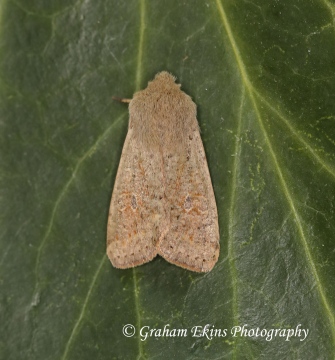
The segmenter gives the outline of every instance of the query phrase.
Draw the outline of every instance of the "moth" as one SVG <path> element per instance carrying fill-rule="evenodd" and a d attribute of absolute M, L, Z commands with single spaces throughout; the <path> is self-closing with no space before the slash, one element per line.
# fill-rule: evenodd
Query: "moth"
<path fill-rule="evenodd" d="M 196 272 L 208 272 L 214 267 L 219 255 L 219 233 L 217 209 L 209 171 L 196 117 L 196 106 L 189 96 L 180 89 L 180 85 L 175 83 L 175 77 L 164 71 L 157 74 L 144 90 L 135 93 L 129 104 L 129 125 L 116 177 L 110 206 L 107 229 L 107 254 L 114 267 L 123 269 L 137 266 L 150 261 L 158 254 L 171 263 Z"/>

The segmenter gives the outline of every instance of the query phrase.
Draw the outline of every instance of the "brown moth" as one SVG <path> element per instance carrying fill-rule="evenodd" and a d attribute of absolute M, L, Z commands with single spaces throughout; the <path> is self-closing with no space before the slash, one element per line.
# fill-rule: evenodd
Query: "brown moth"
<path fill-rule="evenodd" d="M 218 260 L 219 252 L 219 234 L 217 208 L 205 154 L 196 117 L 196 106 L 189 96 L 182 91 L 172 75 L 165 71 L 157 74 L 144 90 L 135 93 L 129 105 L 129 125 L 116 178 L 110 206 L 107 231 L 107 255 L 116 268 L 130 268 L 150 261 L 158 254 L 171 263 L 193 271 L 202 272 L 210 271 Z"/>

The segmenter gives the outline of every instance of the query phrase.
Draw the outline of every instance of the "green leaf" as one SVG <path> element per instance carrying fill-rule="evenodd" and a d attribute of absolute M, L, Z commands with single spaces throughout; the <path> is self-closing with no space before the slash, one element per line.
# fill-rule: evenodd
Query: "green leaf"
<path fill-rule="evenodd" d="M 335 355 L 335 253 L 334 249 L 335 167 L 335 27 L 335 4 L 329 0 L 181 1 L 115 1 L 16 0 L 2 2 L 0 44 L 1 118 L 0 147 L 1 190 L 0 295 L 0 359 L 7 359 L 215 359 L 333 359 Z M 134 269 L 118 270 L 112 267 L 105 254 L 106 226 L 110 199 L 127 126 L 128 106 L 112 101 L 112 96 L 131 97 L 161 70 L 172 72 L 198 105 L 198 117 L 218 206 L 221 250 L 218 263 L 209 274 L 197 274 L 172 265 L 160 258 Z M 252 335 L 252 329 L 294 329 L 309 329 L 308 338 L 274 336 L 272 340 Z M 210 324 L 209 329 L 227 329 L 227 336 L 192 337 L 192 327 Z M 170 329 L 187 329 L 187 336 L 169 337 L 154 331 L 144 342 L 142 336 L 149 329 L 164 329 L 165 324 Z M 231 329 L 245 324 L 250 333 L 233 337 Z M 121 331 L 126 324 L 135 325 L 136 335 L 125 337 Z"/>

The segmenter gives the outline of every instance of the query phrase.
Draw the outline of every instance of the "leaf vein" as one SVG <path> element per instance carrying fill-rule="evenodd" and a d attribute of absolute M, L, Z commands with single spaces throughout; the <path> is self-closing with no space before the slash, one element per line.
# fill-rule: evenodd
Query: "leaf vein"
<path fill-rule="evenodd" d="M 335 170 L 331 165 L 326 163 L 313 149 L 309 143 L 304 139 L 290 123 L 285 117 L 282 113 L 269 103 L 259 92 L 254 89 L 253 90 L 253 91 L 260 99 L 262 101 L 279 117 L 289 129 L 290 131 L 303 145 L 320 165 L 324 169 L 331 175 L 335 178 Z"/>
<path fill-rule="evenodd" d="M 142 72 L 143 50 L 144 37 L 145 25 L 145 0 L 139 0 L 140 14 L 139 42 L 137 62 L 136 74 L 135 87 L 137 92 L 140 88 L 142 79 Z M 133 275 L 134 297 L 135 307 L 137 319 L 137 328 L 139 332 L 140 330 L 141 322 L 139 306 L 139 290 L 138 281 L 136 273 L 136 268 L 133 268 Z M 143 352 L 143 345 L 139 335 L 137 336 L 138 342 L 138 349 L 139 353 L 136 359 L 140 359 L 144 357 Z"/>
<path fill-rule="evenodd" d="M 65 184 L 58 196 L 53 207 L 48 225 L 46 231 L 38 248 L 37 253 L 34 272 L 36 280 L 35 287 L 35 293 L 38 285 L 38 271 L 40 264 L 40 260 L 43 249 L 51 232 L 55 219 L 56 214 L 60 204 L 68 190 L 74 181 L 79 170 L 82 165 L 89 156 L 93 154 L 96 149 L 100 144 L 100 143 L 107 135 L 116 124 L 122 119 L 124 115 L 121 115 L 99 136 L 95 142 L 83 155 L 79 160 L 76 165 L 69 179 Z"/>
<path fill-rule="evenodd" d="M 90 297 L 95 284 L 102 268 L 102 266 L 106 259 L 106 255 L 104 254 L 94 275 L 90 285 L 83 304 L 80 312 L 76 322 L 72 330 L 69 338 L 66 344 L 63 355 L 62 354 L 61 360 L 62 360 L 66 359 L 67 355 L 74 340 L 79 330 L 79 327 L 84 316 L 87 306 Z"/>
<path fill-rule="evenodd" d="M 335 318 L 326 296 L 324 288 L 317 270 L 312 256 L 309 247 L 303 228 L 301 219 L 296 208 L 292 197 L 276 156 L 269 137 L 266 130 L 256 102 L 253 89 L 248 76 L 240 53 L 236 43 L 227 17 L 222 4 L 220 0 L 216 0 L 217 7 L 219 11 L 223 25 L 225 29 L 239 68 L 243 82 L 248 92 L 256 113 L 260 128 L 264 136 L 265 141 L 268 147 L 276 170 L 287 201 L 291 209 L 294 216 L 302 244 L 312 276 L 314 277 L 320 298 L 329 319 L 332 335 L 333 342 L 335 345 Z"/>
<path fill-rule="evenodd" d="M 228 255 L 230 271 L 232 279 L 232 307 L 233 325 L 236 326 L 238 325 L 238 303 L 237 299 L 238 295 L 237 286 L 237 274 L 235 262 L 235 256 L 233 244 L 233 220 L 235 216 L 235 202 L 236 196 L 237 178 L 237 174 L 239 163 L 240 152 L 241 146 L 241 134 L 242 112 L 244 103 L 245 95 L 245 89 L 243 86 L 238 120 L 236 137 L 235 142 L 234 157 L 232 173 L 232 185 L 230 205 L 229 210 L 228 233 Z M 234 347 L 233 358 L 235 359 L 237 354 L 236 353 L 237 345 L 235 340 L 234 342 Z"/>

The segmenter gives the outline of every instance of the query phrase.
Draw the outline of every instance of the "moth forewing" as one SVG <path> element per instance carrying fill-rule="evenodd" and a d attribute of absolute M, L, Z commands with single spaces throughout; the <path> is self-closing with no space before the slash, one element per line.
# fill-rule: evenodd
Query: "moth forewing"
<path fill-rule="evenodd" d="M 158 253 L 170 262 L 193 271 L 202 272 L 210 271 L 218 260 L 219 252 L 219 233 L 217 211 L 214 194 L 209 173 L 204 150 L 198 129 L 194 129 L 189 135 L 186 150 L 186 161 L 183 153 L 178 156 L 178 161 L 170 162 L 166 159 L 165 164 L 174 176 L 169 178 L 166 195 L 168 198 L 168 203 L 173 205 L 170 213 L 171 223 L 170 230 L 163 239 L 159 241 L 158 246 L 159 250 Z M 178 187 L 173 185 L 178 183 Z"/>
<path fill-rule="evenodd" d="M 143 160 L 147 155 L 140 147 L 137 140 L 133 136 L 133 130 L 129 128 L 124 145 L 113 191 L 109 214 L 107 230 L 107 255 L 114 266 L 118 268 L 128 268 L 140 265 L 151 260 L 157 255 L 156 244 L 156 236 L 153 222 L 150 222 L 148 215 L 152 194 L 155 193 L 155 189 L 148 181 L 146 174 L 143 171 Z M 158 156 L 152 156 L 152 161 L 148 166 L 146 172 L 157 166 Z M 143 188 L 149 189 L 143 193 Z"/>

